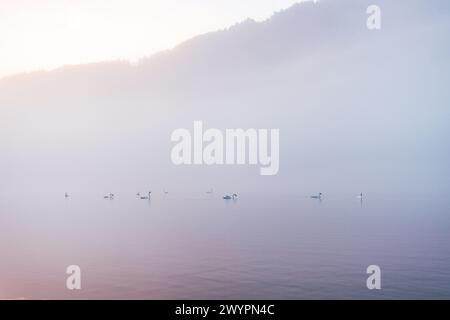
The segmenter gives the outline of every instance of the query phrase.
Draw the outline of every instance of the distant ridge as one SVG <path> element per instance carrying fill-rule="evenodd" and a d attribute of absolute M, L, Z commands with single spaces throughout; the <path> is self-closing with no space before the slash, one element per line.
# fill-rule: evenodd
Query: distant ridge
<path fill-rule="evenodd" d="M 291 56 L 304 54 L 304 50 L 308 49 L 310 54 L 313 45 L 322 47 L 331 41 L 345 46 L 362 36 L 360 32 L 365 32 L 365 9 L 371 2 L 367 0 L 356 1 L 352 0 L 323 0 L 316 3 L 310 1 L 297 3 L 288 8 L 276 12 L 265 21 L 259 22 L 249 18 L 227 28 L 196 36 L 182 43 L 170 50 L 164 50 L 147 57 L 142 57 L 137 65 L 130 64 L 127 60 L 116 60 L 64 66 L 48 71 L 42 70 L 16 74 L 0 78 L 0 82 L 20 80 L 60 73 L 65 71 L 69 74 L 88 71 L 99 72 L 116 69 L 123 71 L 128 68 L 152 68 L 156 64 L 190 64 L 203 63 L 206 56 L 216 53 L 224 53 L 223 57 L 216 57 L 228 68 L 231 58 L 234 62 L 238 57 L 242 63 L 251 64 L 261 59 L 265 62 L 272 57 L 279 58 L 287 58 Z M 450 5 L 437 0 L 428 1 L 428 6 L 421 0 L 410 0 L 406 8 L 400 0 L 396 4 L 392 4 L 387 0 L 380 0 L 378 4 L 391 10 L 389 13 L 401 13 L 404 18 L 410 10 L 414 15 L 408 23 L 414 23 L 415 19 L 430 19 L 448 15 Z M 243 56 L 236 57 L 237 52 L 251 52 L 253 46 L 260 51 L 259 57 L 252 56 L 247 58 Z M 403 28 L 408 21 L 402 20 Z M 233 51 L 226 51 L 231 47 Z"/>

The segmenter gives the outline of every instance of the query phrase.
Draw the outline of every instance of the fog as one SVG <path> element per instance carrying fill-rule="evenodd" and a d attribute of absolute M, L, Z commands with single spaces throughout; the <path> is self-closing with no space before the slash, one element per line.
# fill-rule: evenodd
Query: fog
<path fill-rule="evenodd" d="M 380 193 L 392 194 L 403 193 L 421 194 L 448 192 L 450 185 L 449 117 L 450 45 L 450 3 L 443 1 L 378 1 L 382 15 L 382 30 L 369 31 L 366 27 L 368 1 L 323 0 L 318 3 L 299 3 L 264 22 L 244 21 L 231 28 L 196 37 L 173 49 L 142 60 L 135 66 L 120 61 L 65 67 L 54 71 L 22 74 L 0 80 L 0 192 L 119 193 L 169 190 L 177 194 L 196 194 L 210 189 L 243 194 L 307 194 L 319 192 L 339 194 Z M 276 176 L 259 176 L 259 166 L 242 165 L 238 166 L 175 166 L 171 161 L 171 132 L 182 127 L 192 131 L 194 120 L 202 120 L 205 127 L 223 130 L 237 128 L 280 129 L 280 170 Z"/>

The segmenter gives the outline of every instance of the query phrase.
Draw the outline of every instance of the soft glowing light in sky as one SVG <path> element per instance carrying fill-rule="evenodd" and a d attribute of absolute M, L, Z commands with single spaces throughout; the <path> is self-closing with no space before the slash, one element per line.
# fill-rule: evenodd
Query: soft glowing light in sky
<path fill-rule="evenodd" d="M 0 77 L 13 73 L 43 69 L 49 69 L 68 64 L 78 64 L 106 60 L 124 59 L 133 60 L 174 46 L 184 40 L 196 35 L 230 26 L 249 17 L 258 20 L 266 19 L 275 11 L 288 7 L 299 1 L 291 0 L 111 0 L 0 0 Z"/>

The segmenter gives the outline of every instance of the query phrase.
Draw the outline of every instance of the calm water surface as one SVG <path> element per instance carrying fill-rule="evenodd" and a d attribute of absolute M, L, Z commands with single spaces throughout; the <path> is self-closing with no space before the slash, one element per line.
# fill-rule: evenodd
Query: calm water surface
<path fill-rule="evenodd" d="M 392 298 L 450 298 L 450 202 L 447 198 L 419 197 L 366 197 L 363 202 L 352 196 L 337 197 L 329 196 L 320 201 L 301 196 L 271 197 L 241 197 L 236 201 L 224 201 L 219 194 L 185 198 L 173 194 L 154 196 L 151 201 L 139 200 L 132 194 L 117 194 L 114 200 L 104 200 L 101 195 L 73 195 L 67 200 L 61 195 L 25 196 L 0 196 L 0 299 L 65 299 L 94 298 L 119 299 L 125 298 L 148 299 L 303 299 L 356 298 L 369 299 Z M 77 264 L 82 268 L 82 291 L 66 290 L 66 266 Z M 369 291 L 366 287 L 366 268 L 374 263 L 382 268 L 382 291 Z"/>

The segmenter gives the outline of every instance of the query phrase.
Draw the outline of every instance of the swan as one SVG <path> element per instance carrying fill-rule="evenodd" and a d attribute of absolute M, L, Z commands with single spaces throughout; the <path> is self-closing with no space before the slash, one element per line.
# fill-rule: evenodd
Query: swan
<path fill-rule="evenodd" d="M 223 199 L 228 200 L 234 199 L 238 197 L 238 195 L 236 194 L 231 195 L 233 196 L 227 195 L 226 194 L 223 198 Z"/>
<path fill-rule="evenodd" d="M 319 193 L 319 194 L 315 196 L 311 196 L 312 199 L 321 199 L 322 197 L 322 193 Z"/>
<path fill-rule="evenodd" d="M 114 198 L 114 194 L 113 193 L 109 193 L 109 195 L 106 195 L 102 198 L 107 199 L 113 199 Z"/>
<path fill-rule="evenodd" d="M 151 195 L 151 190 L 149 193 L 148 191 L 148 196 L 141 196 L 140 199 L 145 200 L 146 199 L 150 199 Z"/>
<path fill-rule="evenodd" d="M 361 194 L 356 197 L 359 199 L 363 199 L 363 193 L 359 193 Z"/>

